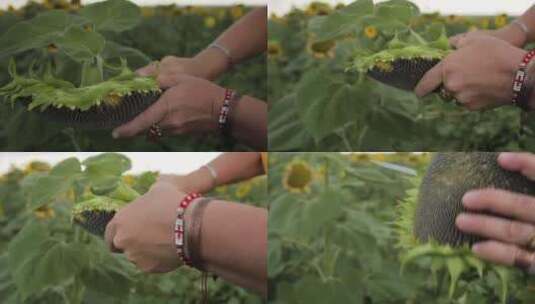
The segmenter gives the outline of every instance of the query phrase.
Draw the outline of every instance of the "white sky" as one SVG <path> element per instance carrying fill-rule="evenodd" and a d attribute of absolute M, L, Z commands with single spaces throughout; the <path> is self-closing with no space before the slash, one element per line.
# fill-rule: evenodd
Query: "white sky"
<path fill-rule="evenodd" d="M 520 15 L 532 5 L 534 4 L 534 0 L 411 0 L 424 12 L 434 12 L 438 11 L 444 14 L 460 14 L 473 15 L 478 14 L 485 15 L 501 13 L 507 13 L 513 15 Z M 269 10 L 278 14 L 282 14 L 288 11 L 292 6 L 303 7 L 314 1 L 308 0 L 269 0 Z M 321 0 L 324 2 L 333 4 L 342 3 L 350 3 L 354 0 Z M 382 2 L 376 0 L 373 2 Z"/>
<path fill-rule="evenodd" d="M 438 11 L 444 14 L 461 14 L 472 15 L 477 14 L 488 15 L 492 15 L 500 13 L 506 13 L 512 15 L 520 15 L 535 2 L 531 0 L 411 0 L 415 3 L 425 12 L 433 12 Z M 269 3 L 270 12 L 274 12 L 278 14 L 282 14 L 288 11 L 294 6 L 302 7 L 308 5 L 313 0 L 131 0 L 139 5 L 170 4 L 175 3 L 181 5 L 228 5 L 239 4 L 262 5 Z M 0 0 L 0 8 L 5 8 L 11 4 L 16 6 L 20 6 L 27 2 L 27 0 Z M 319 1 L 333 4 L 342 3 L 349 3 L 354 0 L 319 0 Z M 97 2 L 102 0 L 85 0 L 81 2 L 87 3 Z M 375 0 L 376 2 L 385 0 Z"/>
<path fill-rule="evenodd" d="M 230 5 L 239 4 L 262 5 L 266 5 L 268 2 L 268 0 L 130 0 L 134 2 L 139 5 L 171 4 L 175 3 L 181 5 Z M 0 0 L 0 8 L 6 8 L 9 4 L 13 5 L 17 7 L 24 5 L 28 0 Z M 82 3 L 89 3 L 103 1 L 101 0 L 83 0 Z"/>
<path fill-rule="evenodd" d="M 163 173 L 185 174 L 190 172 L 209 162 L 221 153 L 192 153 L 188 152 L 166 153 L 137 153 L 127 152 L 122 154 L 127 155 L 132 161 L 132 170 L 128 173 L 140 173 L 146 171 L 159 171 Z M 99 153 L 49 152 L 17 152 L 11 153 L 3 151 L 0 155 L 0 174 L 5 173 L 13 165 L 21 168 L 31 161 L 36 160 L 45 161 L 54 164 L 67 158 L 72 157 L 76 157 L 82 160 L 94 155 L 101 154 Z"/>

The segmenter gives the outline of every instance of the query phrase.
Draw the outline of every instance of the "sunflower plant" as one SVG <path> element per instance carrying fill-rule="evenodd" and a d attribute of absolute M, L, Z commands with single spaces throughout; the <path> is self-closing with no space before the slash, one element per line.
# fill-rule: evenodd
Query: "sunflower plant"
<path fill-rule="evenodd" d="M 428 64 L 436 63 L 452 52 L 447 38 L 474 29 L 498 29 L 512 20 L 508 15 L 488 16 L 445 16 L 437 13 L 423 14 L 415 4 L 406 0 L 380 1 L 358 0 L 344 6 L 322 8 L 320 15 L 317 3 L 303 9 L 294 9 L 284 16 L 272 16 L 269 21 L 270 55 L 268 62 L 269 87 L 270 113 L 270 147 L 277 151 L 370 151 L 507 150 L 531 150 L 535 145 L 532 120 L 521 120 L 520 111 L 510 106 L 481 112 L 471 112 L 433 94 L 423 102 L 413 93 L 382 84 L 368 76 L 372 68 L 385 73 L 396 69 L 396 62 L 420 60 Z"/>
<path fill-rule="evenodd" d="M 126 0 L 110 0 L 82 7 L 75 15 L 63 10 L 53 10 L 42 13 L 29 20 L 19 22 L 10 27 L 0 38 L 0 57 L 6 57 L 29 51 L 35 51 L 37 58 L 30 66 L 28 75 L 18 75 L 15 60 L 10 61 L 9 73 L 13 81 L 0 89 L 0 94 L 7 97 L 12 103 L 23 97 L 30 97 L 29 109 L 53 106 L 59 108 L 64 107 L 84 110 L 104 102 L 113 102 L 114 97 L 126 95 L 133 91 L 145 92 L 159 90 L 156 81 L 152 78 L 137 77 L 127 66 L 126 60 L 121 60 L 121 67 L 112 67 L 107 59 L 117 54 L 118 50 L 125 47 L 107 41 L 101 32 L 114 32 L 119 33 L 135 27 L 140 22 L 140 11 L 137 6 Z M 73 64 L 79 67 L 79 84 L 62 79 L 58 69 L 67 64 Z M 141 52 L 128 48 L 129 51 L 146 58 Z M 111 74 L 105 79 L 105 68 Z"/>
<path fill-rule="evenodd" d="M 484 262 L 473 255 L 469 248 L 440 245 L 435 242 L 419 242 L 414 236 L 414 216 L 421 180 L 430 161 L 430 155 L 425 153 L 359 153 L 346 155 L 337 153 L 271 153 L 269 181 L 270 201 L 268 272 L 270 281 L 270 303 L 350 303 L 365 304 L 433 303 L 444 304 L 531 303 L 533 298 L 533 280 L 515 269 Z M 308 191 L 291 191 L 295 188 L 301 188 L 307 182 Z"/>
<path fill-rule="evenodd" d="M 71 157 L 52 165 L 36 160 L 21 168 L 14 167 L 0 177 L 0 299 L 3 304 L 66 303 L 71 304 L 94 303 L 147 303 L 162 304 L 172 302 L 192 304 L 202 301 L 200 289 L 201 273 L 185 267 L 171 273 L 156 276 L 141 273 L 122 255 L 111 253 L 102 239 L 89 233 L 76 224 L 79 213 L 85 209 L 96 207 L 110 207 L 109 203 L 127 204 L 137 197 L 147 192 L 158 176 L 158 172 L 127 173 L 131 168 L 131 160 L 124 155 L 116 153 L 104 153 L 82 160 Z M 267 199 L 266 178 L 259 177 L 243 183 L 219 188 L 209 195 L 223 199 L 265 207 Z M 210 280 L 208 286 L 210 300 L 219 303 L 263 303 L 258 296 L 219 280 Z"/>

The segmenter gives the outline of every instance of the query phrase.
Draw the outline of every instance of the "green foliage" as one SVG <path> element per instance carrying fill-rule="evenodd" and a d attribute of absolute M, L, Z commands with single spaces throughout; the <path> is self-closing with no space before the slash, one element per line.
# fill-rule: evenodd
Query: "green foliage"
<path fill-rule="evenodd" d="M 181 57 L 190 57 L 203 49 L 236 20 L 231 12 L 238 11 L 245 13 L 248 9 L 241 6 L 230 8 L 216 8 L 164 6 L 160 7 L 141 7 L 141 16 L 133 28 L 119 33 L 107 30 L 109 25 L 102 25 L 107 29 L 97 33 L 105 38 L 106 43 L 100 55 L 107 64 L 103 69 L 104 79 L 109 79 L 117 74 L 116 67 L 120 65 L 120 58 L 126 59 L 130 68 L 134 70 L 146 65 L 152 60 L 160 59 L 167 55 L 175 55 Z M 233 142 L 226 142 L 217 135 L 200 137 L 196 135 L 170 136 L 157 143 L 147 142 L 144 136 L 132 139 L 116 140 L 112 138 L 109 130 L 83 130 L 67 128 L 63 125 L 50 121 L 38 113 L 29 112 L 21 105 L 12 106 L 2 101 L 0 96 L 0 149 L 14 151 L 148 151 L 243 150 L 248 149 Z M 44 73 L 47 66 L 39 63 L 51 61 L 55 70 L 54 78 L 67 80 L 72 84 L 82 83 L 81 64 L 62 51 L 52 54 L 38 50 L 29 50 L 15 56 L 17 64 L 18 71 L 29 71 L 32 63 L 36 72 Z M 251 95 L 266 101 L 266 72 L 265 57 L 260 57 L 237 67 L 234 71 L 226 74 L 218 81 L 222 86 L 234 88 L 245 94 Z M 31 2 L 21 10 L 0 14 L 0 36 L 20 20 L 29 20 L 40 13 L 49 11 L 44 5 Z M 125 20 L 120 22 L 115 13 L 108 19 L 118 23 L 113 25 L 117 30 L 121 29 L 132 20 L 129 8 L 117 13 Z M 0 87 L 12 80 L 8 72 L 8 56 L 0 60 Z M 71 14 L 59 13 L 60 14 L 80 17 L 76 7 L 70 7 Z M 205 21 L 212 18 L 216 21 L 211 26 L 205 26 Z M 11 43 L 2 43 L 0 47 L 6 47 Z M 46 100 L 59 100 L 56 96 Z M 89 78 L 99 78 L 98 74 Z M 74 96 L 80 92 L 67 95 Z"/>
<path fill-rule="evenodd" d="M 319 303 L 356 303 L 371 304 L 428 303 L 451 304 L 482 303 L 499 303 L 507 289 L 507 303 L 531 303 L 533 298 L 532 283 L 519 272 L 500 266 L 493 266 L 492 270 L 484 269 L 480 261 L 466 255 L 461 259 L 460 252 L 428 246 L 414 247 L 410 255 L 405 255 L 404 262 L 411 259 L 402 269 L 402 260 L 407 248 L 401 248 L 398 227 L 394 223 L 398 221 L 399 212 L 406 197 L 415 197 L 414 180 L 422 177 L 429 160 L 429 155 L 405 153 L 386 154 L 286 153 L 270 153 L 270 169 L 269 178 L 270 200 L 268 270 L 270 285 L 270 303 Z M 292 191 L 285 178 L 296 161 L 305 162 L 314 175 L 307 191 L 299 193 Z M 425 253 L 435 254 L 435 259 L 417 257 Z M 441 259 L 439 255 L 451 255 L 451 259 Z M 417 176 L 413 176 L 407 168 L 417 171 Z M 404 245 L 411 247 L 409 240 Z M 403 240 L 412 239 L 406 235 Z"/>
<path fill-rule="evenodd" d="M 119 200 L 129 201 L 146 192 L 156 179 L 157 173 L 147 172 L 134 176 L 124 174 L 130 169 L 131 161 L 122 154 L 104 153 L 81 162 L 75 158 L 68 158 L 51 168 L 45 163 L 33 162 L 23 169 L 14 168 L 0 178 L 0 297 L 5 304 L 62 303 L 76 304 L 103 303 L 168 303 L 173 302 L 191 304 L 201 301 L 200 283 L 201 277 L 199 271 L 183 268 L 171 273 L 160 275 L 149 275 L 141 273 L 122 255 L 110 253 L 106 245 L 101 239 L 86 232 L 72 222 L 71 214 L 74 207 L 91 201 L 95 193 Z M 240 202 L 250 202 L 255 205 L 265 207 L 267 202 L 266 179 L 261 177 L 240 184 L 218 188 L 210 196 Z M 208 287 L 210 303 L 262 303 L 257 296 L 220 280 L 210 281 Z M 109 183 L 108 187 L 104 187 L 104 183 Z"/>
<path fill-rule="evenodd" d="M 268 77 L 270 81 L 268 91 L 270 103 L 269 140 L 270 149 L 278 151 L 448 151 L 481 150 L 485 151 L 530 150 L 535 146 L 534 129 L 532 114 L 521 115 L 521 111 L 512 107 L 503 107 L 489 111 L 472 112 L 451 103 L 445 102 L 435 95 L 420 100 L 412 93 L 386 86 L 368 78 L 363 72 L 379 60 L 424 55 L 424 57 L 440 58 L 446 54 L 448 48 L 447 37 L 476 28 L 483 29 L 494 29 L 503 25 L 497 20 L 504 17 L 476 17 L 428 15 L 421 14 L 415 4 L 402 0 L 387 1 L 374 4 L 368 0 L 358 0 L 346 6 L 341 6 L 326 13 L 315 2 L 303 10 L 295 9 L 284 16 L 272 16 L 269 21 L 269 44 Z M 322 49 L 316 47 L 326 42 L 333 47 Z"/>

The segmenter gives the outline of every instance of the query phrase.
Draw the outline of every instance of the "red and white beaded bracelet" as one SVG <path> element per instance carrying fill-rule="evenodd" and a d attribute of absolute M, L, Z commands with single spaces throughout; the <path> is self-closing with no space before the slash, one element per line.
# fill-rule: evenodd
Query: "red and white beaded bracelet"
<path fill-rule="evenodd" d="M 226 128 L 230 111 L 230 104 L 233 97 L 235 93 L 234 91 L 230 89 L 226 89 L 225 94 L 224 101 L 222 106 L 220 110 L 218 124 L 219 122 L 219 127 L 222 131 Z"/>
<path fill-rule="evenodd" d="M 515 75 L 513 82 L 513 97 L 512 101 L 513 105 L 515 105 L 525 109 L 527 105 L 525 104 L 527 101 L 520 98 L 522 94 L 521 94 L 524 88 L 527 75 L 526 71 L 528 65 L 535 56 L 535 50 L 530 50 L 524 57 Z"/>
<path fill-rule="evenodd" d="M 190 193 L 183 198 L 179 205 L 177 209 L 177 218 L 175 222 L 175 227 L 174 232 L 176 251 L 183 263 L 189 266 L 191 263 L 189 259 L 185 253 L 184 244 L 185 226 L 184 215 L 187 208 L 193 201 L 202 196 L 198 193 Z"/>

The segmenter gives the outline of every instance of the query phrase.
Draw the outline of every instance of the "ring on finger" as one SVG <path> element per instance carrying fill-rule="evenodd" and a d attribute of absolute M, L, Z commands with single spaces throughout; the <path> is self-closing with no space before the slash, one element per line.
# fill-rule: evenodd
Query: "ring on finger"
<path fill-rule="evenodd" d="M 454 94 L 443 86 L 440 90 L 439 95 L 441 98 L 447 101 L 451 101 L 455 99 Z"/>
<path fill-rule="evenodd" d="M 529 274 L 535 274 L 535 258 L 534 260 L 535 255 L 533 254 L 522 253 L 515 256 L 514 262 L 514 266 L 524 271 Z"/>
<path fill-rule="evenodd" d="M 152 141 L 158 141 L 162 136 L 163 138 L 163 131 L 161 127 L 158 123 L 154 123 L 150 128 L 147 135 L 148 139 Z"/>

